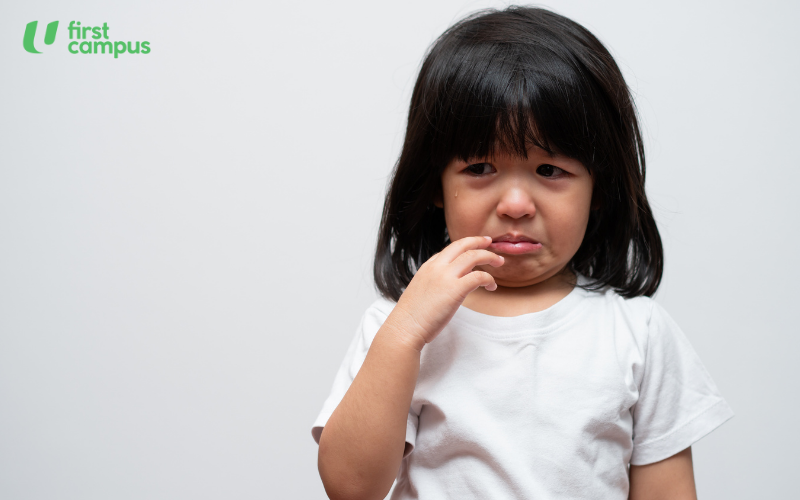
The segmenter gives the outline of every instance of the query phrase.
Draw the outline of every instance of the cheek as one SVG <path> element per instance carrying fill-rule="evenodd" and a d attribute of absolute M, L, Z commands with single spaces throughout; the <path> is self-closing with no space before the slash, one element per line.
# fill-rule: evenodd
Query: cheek
<path fill-rule="evenodd" d="M 461 191 L 457 197 L 452 194 L 445 205 L 445 219 L 448 231 L 451 241 L 455 241 L 464 237 L 478 235 L 482 234 L 487 217 L 485 204 L 480 203 L 481 199 L 470 199 L 470 193 Z"/>
<path fill-rule="evenodd" d="M 582 203 L 583 200 L 569 202 L 562 206 L 562 210 L 555 211 L 550 219 L 549 230 L 551 237 L 559 249 L 566 252 L 575 252 L 580 246 L 583 240 L 587 226 L 590 212 L 590 203 Z"/>

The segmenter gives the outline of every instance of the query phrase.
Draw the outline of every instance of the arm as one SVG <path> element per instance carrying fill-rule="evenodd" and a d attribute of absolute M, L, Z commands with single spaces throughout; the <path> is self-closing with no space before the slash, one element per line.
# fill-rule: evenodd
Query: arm
<path fill-rule="evenodd" d="M 416 344 L 404 338 L 394 310 L 376 334 L 364 362 L 347 392 L 323 429 L 319 444 L 318 467 L 326 492 L 331 499 L 377 499 L 385 496 L 396 476 L 404 453 L 407 416 L 419 372 L 421 348 L 425 345 L 421 335 Z"/>
<path fill-rule="evenodd" d="M 631 465 L 629 470 L 630 480 L 630 487 L 629 500 L 697 500 L 691 451 L 691 446 L 673 456 L 658 462 L 641 466 Z"/>
<path fill-rule="evenodd" d="M 422 265 L 373 339 L 363 363 L 344 396 L 324 426 L 319 442 L 318 468 L 326 492 L 331 499 L 364 500 L 383 499 L 396 477 L 403 456 L 407 418 L 420 367 L 420 354 L 425 344 L 431 342 L 451 319 L 467 295 L 481 285 L 492 291 L 497 286 L 489 272 L 472 270 L 479 265 L 501 266 L 504 258 L 484 249 L 491 243 L 491 237 L 467 237 L 452 243 Z"/>

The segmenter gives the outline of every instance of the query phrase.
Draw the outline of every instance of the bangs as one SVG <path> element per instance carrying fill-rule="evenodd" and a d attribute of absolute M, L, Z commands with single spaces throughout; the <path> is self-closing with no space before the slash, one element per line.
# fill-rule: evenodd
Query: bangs
<path fill-rule="evenodd" d="M 541 8 L 511 6 L 502 11 L 487 9 L 471 14 L 444 32 L 428 50 L 413 90 L 402 151 L 393 172 L 382 215 L 373 273 L 379 291 L 397 301 L 422 264 L 450 243 L 444 210 L 435 203 L 442 197 L 442 173 L 451 160 L 482 161 L 503 154 L 527 160 L 531 147 L 577 160 L 587 168 L 593 180 L 591 209 L 582 243 L 569 262 L 573 271 L 590 278 L 589 289 L 612 287 L 625 298 L 654 294 L 663 273 L 663 246 L 644 190 L 645 168 L 644 150 L 633 98 L 613 57 L 596 37 L 574 21 Z"/>
<path fill-rule="evenodd" d="M 582 78 L 574 63 L 547 48 L 502 44 L 483 43 L 475 45 L 463 45 L 443 67 L 428 74 L 436 80 L 434 106 L 425 106 L 432 134 L 431 152 L 440 168 L 454 159 L 468 160 L 489 157 L 501 151 L 514 156 L 527 159 L 527 150 L 534 145 L 551 154 L 562 154 L 579 160 L 588 167 L 593 158 L 594 138 L 589 132 L 600 126 L 597 104 L 591 84 Z"/>

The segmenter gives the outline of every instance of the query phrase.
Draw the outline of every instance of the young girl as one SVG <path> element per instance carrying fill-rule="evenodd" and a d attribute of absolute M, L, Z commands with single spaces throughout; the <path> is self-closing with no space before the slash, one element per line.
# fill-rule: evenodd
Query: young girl
<path fill-rule="evenodd" d="M 645 164 L 642 142 L 632 99 L 617 65 L 599 40 L 577 23 L 541 8 L 510 7 L 503 11 L 483 10 L 453 25 L 433 44 L 423 64 L 413 92 L 405 141 L 386 199 L 375 260 L 374 277 L 382 296 L 367 309 L 311 433 L 319 445 L 319 472 L 331 499 L 381 499 L 394 486 L 391 499 L 695 499 L 690 446 L 734 415 L 682 331 L 651 297 L 661 283 L 663 247 L 644 190 Z"/>

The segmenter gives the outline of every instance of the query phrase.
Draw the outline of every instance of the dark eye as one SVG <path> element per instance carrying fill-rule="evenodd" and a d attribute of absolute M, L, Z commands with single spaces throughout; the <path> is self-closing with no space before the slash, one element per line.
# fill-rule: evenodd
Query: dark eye
<path fill-rule="evenodd" d="M 477 176 L 486 174 L 491 172 L 492 166 L 487 163 L 478 163 L 476 164 L 472 164 L 465 168 L 465 171 Z M 487 166 L 489 169 L 488 171 L 486 170 Z"/>
<path fill-rule="evenodd" d="M 558 176 L 566 172 L 558 167 L 548 164 L 542 164 L 537 169 L 537 173 L 545 177 L 549 177 Z"/>

